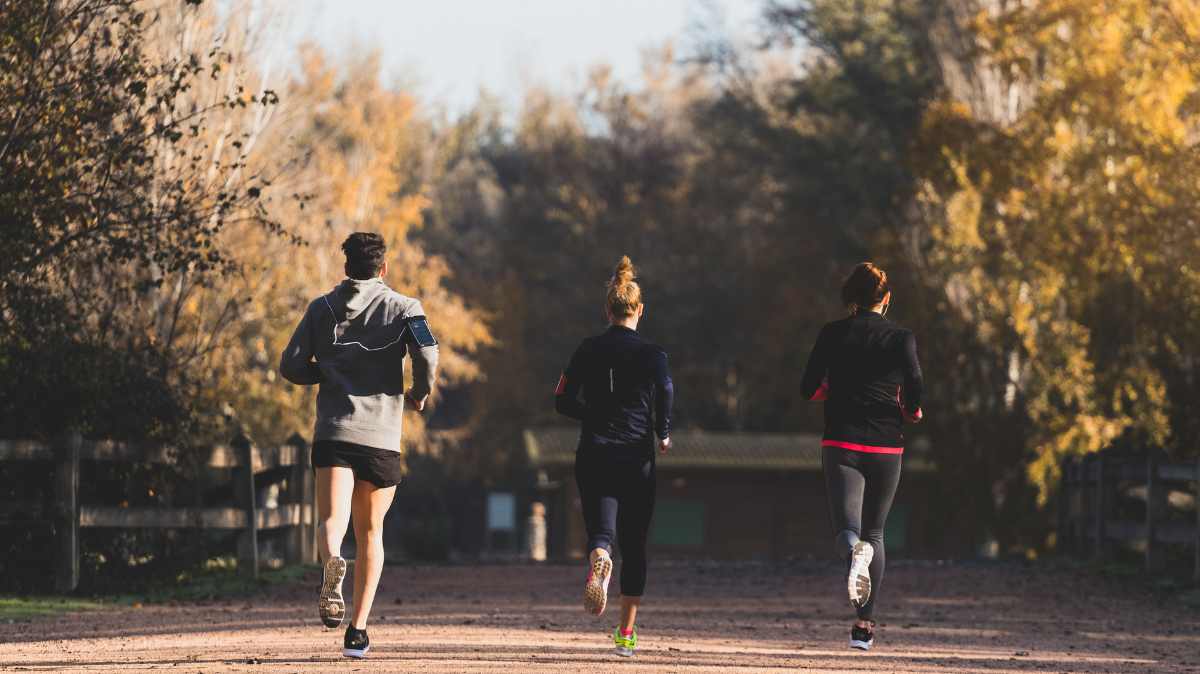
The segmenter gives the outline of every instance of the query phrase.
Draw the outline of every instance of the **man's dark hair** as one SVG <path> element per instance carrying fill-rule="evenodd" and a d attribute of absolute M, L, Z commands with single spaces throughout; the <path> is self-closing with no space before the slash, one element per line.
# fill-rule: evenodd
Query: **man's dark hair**
<path fill-rule="evenodd" d="M 378 276 L 384 264 L 386 251 L 386 245 L 383 239 L 379 234 L 368 232 L 355 232 L 348 237 L 341 246 L 346 257 L 345 272 L 350 279 L 365 280 Z"/>

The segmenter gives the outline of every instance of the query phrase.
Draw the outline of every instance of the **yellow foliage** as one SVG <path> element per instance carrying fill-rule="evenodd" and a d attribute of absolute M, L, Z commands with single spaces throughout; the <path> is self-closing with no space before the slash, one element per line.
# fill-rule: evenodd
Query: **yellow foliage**
<path fill-rule="evenodd" d="M 1200 291 L 1195 273 L 1187 273 L 1186 262 L 1200 255 L 1192 214 L 1176 204 L 1194 203 L 1199 115 L 1194 100 L 1200 85 L 1200 5 L 1189 2 L 1043 0 L 993 15 L 980 14 L 975 25 L 991 63 L 1017 86 L 1032 86 L 1036 96 L 1007 127 L 974 116 L 969 103 L 958 101 L 930 106 L 922 126 L 923 143 L 939 147 L 919 169 L 926 177 L 917 197 L 926 213 L 936 213 L 926 260 L 932 273 L 945 284 L 948 306 L 979 326 L 979 334 L 1000 361 L 1015 364 L 1010 374 L 1029 421 L 1028 448 L 1035 457 L 1026 470 L 1044 502 L 1054 487 L 1063 457 L 1099 450 L 1130 427 L 1164 445 L 1170 441 L 1169 397 L 1156 355 L 1170 355 L 1169 343 L 1147 318 L 1102 312 L 1126 288 L 1135 289 L 1123 311 L 1159 310 Z M 1113 335 L 1112 321 L 1128 320 L 1129 334 Z"/>
<path fill-rule="evenodd" d="M 197 100 L 242 87 L 251 93 L 274 87 L 282 101 L 267 114 L 253 107 L 232 108 L 196 136 L 197 151 L 228 152 L 236 140 L 246 174 L 273 175 L 269 205 L 273 216 L 306 245 L 298 246 L 282 236 L 235 221 L 224 230 L 224 243 L 241 261 L 241 271 L 208 287 L 178 284 L 180 313 L 162 331 L 194 342 L 202 358 L 188 364 L 192 379 L 202 384 L 197 398 L 206 409 L 230 411 L 260 444 L 279 443 L 293 433 L 310 435 L 315 389 L 288 384 L 276 376 L 278 357 L 309 301 L 334 287 L 344 276 L 340 244 L 351 231 L 368 230 L 381 233 L 389 245 L 389 286 L 421 299 L 441 344 L 440 384 L 453 386 L 481 377 L 475 354 L 493 341 L 483 315 L 447 287 L 451 273 L 444 261 L 408 238 L 411 230 L 420 227 L 429 199 L 425 176 L 432 133 L 412 95 L 382 85 L 377 54 L 333 64 L 315 47 L 302 49 L 300 75 L 289 84 L 262 81 L 246 46 L 250 29 L 245 8 L 237 6 L 223 23 L 210 6 L 178 7 L 164 12 L 155 45 L 163 50 L 205 53 L 215 45 L 244 51 L 233 60 L 243 67 L 212 78 L 213 91 L 194 90 Z M 405 447 L 431 448 L 420 417 L 406 419 Z M 182 34 L 186 42 L 171 39 Z"/>

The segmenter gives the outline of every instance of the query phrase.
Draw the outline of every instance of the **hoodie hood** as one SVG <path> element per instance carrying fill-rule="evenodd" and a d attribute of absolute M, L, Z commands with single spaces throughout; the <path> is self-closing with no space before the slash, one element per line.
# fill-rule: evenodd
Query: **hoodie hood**
<path fill-rule="evenodd" d="M 368 280 L 346 279 L 333 289 L 329 296 L 332 307 L 337 315 L 344 316 L 344 320 L 353 320 L 361 314 L 382 294 L 388 290 L 381 277 L 376 277 Z"/>
<path fill-rule="evenodd" d="M 389 451 L 399 451 L 403 419 L 405 383 L 404 360 L 412 356 L 412 394 L 417 400 L 428 396 L 434 384 L 438 352 L 436 345 L 422 346 L 415 340 L 404 341 L 410 320 L 425 316 L 420 301 L 391 290 L 381 278 L 366 280 L 346 279 L 330 291 L 311 301 L 281 358 L 280 372 L 289 380 L 299 384 L 318 384 L 317 417 L 314 440 L 336 440 Z"/>

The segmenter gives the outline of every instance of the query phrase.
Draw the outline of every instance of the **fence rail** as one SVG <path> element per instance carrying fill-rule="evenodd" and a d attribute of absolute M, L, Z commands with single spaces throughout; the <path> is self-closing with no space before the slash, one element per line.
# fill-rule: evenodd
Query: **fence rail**
<path fill-rule="evenodd" d="M 1142 547 L 1144 566 L 1148 572 L 1160 571 L 1165 563 L 1164 545 L 1191 545 L 1193 553 L 1193 577 L 1200 583 L 1200 458 L 1190 463 L 1164 461 L 1161 454 L 1134 455 L 1102 452 L 1079 459 L 1067 459 L 1062 465 L 1062 480 L 1058 528 L 1060 541 L 1076 553 L 1090 553 L 1094 558 L 1105 559 L 1111 555 L 1114 542 Z M 1130 503 L 1144 507 L 1140 517 L 1131 512 Z"/>
<path fill-rule="evenodd" d="M 214 446 L 199 453 L 162 445 L 85 440 L 74 433 L 49 444 L 24 440 L 0 440 L 0 462 L 37 461 L 54 463 L 54 491 L 52 503 L 0 504 L 0 524 L 28 524 L 53 526 L 55 543 L 55 588 L 60 591 L 73 591 L 79 584 L 79 528 L 148 528 L 238 530 L 237 552 L 239 571 L 256 577 L 260 566 L 258 531 L 284 529 L 284 562 L 315 562 L 315 488 L 305 442 L 297 436 L 281 447 L 259 448 L 240 433 L 230 444 Z M 185 507 L 148 508 L 85 504 L 79 503 L 79 481 L 82 462 L 154 463 L 231 470 L 232 504 L 224 507 Z M 281 483 L 285 486 L 276 505 L 263 508 L 259 504 L 267 488 Z"/>

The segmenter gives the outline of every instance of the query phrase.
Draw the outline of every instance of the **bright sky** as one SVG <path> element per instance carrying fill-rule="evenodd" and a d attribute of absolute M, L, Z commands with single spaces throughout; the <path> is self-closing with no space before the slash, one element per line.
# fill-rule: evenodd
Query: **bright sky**
<path fill-rule="evenodd" d="M 376 46 L 381 49 L 386 74 L 415 85 L 424 96 L 446 103 L 452 112 L 468 107 L 482 86 L 510 104 L 525 83 L 548 84 L 557 90 L 581 81 L 589 67 L 602 62 L 613 66 L 616 76 L 631 82 L 639 75 L 641 51 L 672 41 L 678 46 L 688 45 L 688 33 L 699 21 L 711 26 L 713 14 L 721 18 L 726 33 L 735 38 L 748 35 L 754 28 L 764 0 L 291 0 L 286 4 L 289 42 L 313 39 L 331 51 Z"/>

